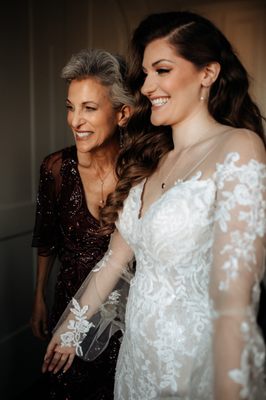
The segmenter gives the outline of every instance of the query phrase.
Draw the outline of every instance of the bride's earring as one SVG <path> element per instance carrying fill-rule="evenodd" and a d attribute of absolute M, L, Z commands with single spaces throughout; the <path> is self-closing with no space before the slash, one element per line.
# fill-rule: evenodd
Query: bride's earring
<path fill-rule="evenodd" d="M 200 93 L 200 97 L 199 99 L 201 102 L 208 101 L 209 95 L 209 88 L 207 87 L 202 86 L 201 89 Z"/>

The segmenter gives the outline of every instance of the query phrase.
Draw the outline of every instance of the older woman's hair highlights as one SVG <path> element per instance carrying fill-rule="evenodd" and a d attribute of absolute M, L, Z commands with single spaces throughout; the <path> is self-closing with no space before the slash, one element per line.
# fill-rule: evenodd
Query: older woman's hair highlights
<path fill-rule="evenodd" d="M 102 85 L 110 88 L 110 99 L 115 109 L 119 109 L 124 104 L 133 106 L 134 104 L 133 98 L 129 93 L 125 84 L 126 64 L 122 56 L 118 55 L 114 55 L 107 51 L 102 49 L 84 49 L 73 55 L 63 69 L 61 75 L 61 77 L 69 83 L 73 80 L 80 80 L 88 78 L 93 78 L 98 80 Z"/>

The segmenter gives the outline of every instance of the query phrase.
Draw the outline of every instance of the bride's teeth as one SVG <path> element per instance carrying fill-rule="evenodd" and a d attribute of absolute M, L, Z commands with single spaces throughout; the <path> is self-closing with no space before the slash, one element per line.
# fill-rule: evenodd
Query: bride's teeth
<path fill-rule="evenodd" d="M 168 102 L 168 98 L 158 98 L 151 100 L 152 105 L 156 106 L 160 106 L 166 104 Z"/>

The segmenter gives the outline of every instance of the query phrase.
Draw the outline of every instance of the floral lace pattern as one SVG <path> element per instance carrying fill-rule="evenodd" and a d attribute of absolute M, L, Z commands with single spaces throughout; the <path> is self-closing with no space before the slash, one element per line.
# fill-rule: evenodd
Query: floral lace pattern
<path fill-rule="evenodd" d="M 231 296 L 238 292 L 235 288 L 242 287 L 242 276 L 248 273 L 251 291 L 255 292 L 262 272 L 263 261 L 256 258 L 263 246 L 261 238 L 265 235 L 266 211 L 265 193 L 266 187 L 266 166 L 254 160 L 236 164 L 240 159 L 239 153 L 229 153 L 222 164 L 218 164 L 212 177 L 208 179 L 193 179 L 177 183 L 149 207 L 144 216 L 138 219 L 143 183 L 132 188 L 121 212 L 117 226 L 121 234 L 134 250 L 137 265 L 135 276 L 131 283 L 126 312 L 126 328 L 119 355 L 116 373 L 115 398 L 121 400 L 145 400 L 173 398 L 187 400 L 213 400 L 213 364 L 212 343 L 213 321 L 224 318 L 231 313 L 230 323 L 234 323 L 233 330 L 243 337 L 243 347 L 239 355 L 229 352 L 234 368 L 228 369 L 227 374 L 232 383 L 240 385 L 240 398 L 251 400 L 263 399 L 263 367 L 265 352 L 263 342 L 255 322 L 257 296 L 253 296 L 250 304 L 239 307 L 239 302 L 229 310 L 216 308 L 212 313 L 210 295 Z M 225 352 L 232 342 L 220 344 Z M 234 342 L 233 333 L 228 340 Z M 229 324 L 228 331 L 233 327 Z"/>
<path fill-rule="evenodd" d="M 61 346 L 71 347 L 75 347 L 76 355 L 82 358 L 83 352 L 81 345 L 86 336 L 90 330 L 90 329 L 96 327 L 92 322 L 88 321 L 87 312 L 90 310 L 88 305 L 81 307 L 78 301 L 73 298 L 72 301 L 73 306 L 70 310 L 76 319 L 69 319 L 67 327 L 68 331 L 60 335 L 61 342 Z M 119 290 L 114 290 L 108 297 L 105 303 L 100 306 L 100 313 L 103 319 L 113 321 L 117 316 L 117 306 L 119 302 L 120 295 Z"/>
<path fill-rule="evenodd" d="M 256 388 L 252 385 L 249 384 L 249 370 L 248 365 L 250 364 L 249 359 L 252 357 L 256 366 L 259 370 L 263 370 L 264 360 L 264 355 L 262 352 L 260 353 L 257 352 L 257 345 L 252 334 L 250 330 L 250 325 L 246 322 L 242 322 L 241 327 L 241 331 L 243 338 L 246 343 L 246 346 L 243 351 L 241 357 L 241 365 L 239 369 L 230 370 L 229 373 L 230 378 L 241 385 L 240 398 L 245 399 L 251 399 L 256 398 Z"/>
<path fill-rule="evenodd" d="M 240 264 L 244 264 L 248 270 L 251 265 L 256 263 L 256 258 L 254 242 L 258 236 L 263 237 L 265 233 L 266 205 L 263 199 L 266 189 L 265 185 L 266 173 L 265 166 L 252 159 L 248 165 L 243 165 L 239 167 L 234 166 L 240 157 L 238 153 L 232 153 L 227 156 L 224 165 L 217 165 L 218 187 L 222 194 L 222 198 L 218 204 L 216 218 L 219 224 L 221 231 L 228 232 L 228 223 L 231 219 L 231 213 L 238 205 L 243 206 L 243 210 L 239 211 L 238 217 L 239 221 L 245 222 L 246 226 L 245 232 L 238 230 L 234 230 L 230 232 L 231 240 L 224 245 L 220 253 L 229 255 L 222 267 L 225 272 L 225 280 L 220 283 L 220 290 L 225 290 L 229 288 L 230 280 L 237 278 Z M 230 182 L 237 182 L 231 192 L 224 190 L 224 186 Z"/>
<path fill-rule="evenodd" d="M 83 354 L 82 349 L 80 345 L 84 339 L 86 335 L 94 324 L 88 321 L 87 320 L 86 312 L 88 311 L 88 306 L 80 307 L 79 303 L 73 298 L 72 301 L 73 307 L 69 310 L 75 315 L 75 320 L 71 319 L 68 323 L 67 329 L 70 330 L 60 335 L 61 341 L 61 346 L 71 347 L 75 347 L 77 356 L 82 356 Z"/>

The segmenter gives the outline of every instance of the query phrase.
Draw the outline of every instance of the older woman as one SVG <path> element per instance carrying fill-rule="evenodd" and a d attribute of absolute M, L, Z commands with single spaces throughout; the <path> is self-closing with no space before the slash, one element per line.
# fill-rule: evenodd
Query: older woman
<path fill-rule="evenodd" d="M 40 171 L 40 180 L 36 211 L 36 218 L 32 246 L 38 248 L 38 266 L 36 287 L 31 324 L 34 335 L 43 340 L 53 328 L 62 312 L 94 265 L 101 259 L 107 248 L 109 241 L 109 235 L 102 236 L 97 234 L 99 227 L 99 210 L 105 203 L 108 193 L 114 190 L 116 185 L 115 162 L 121 146 L 121 131 L 130 114 L 132 100 L 125 87 L 123 78 L 125 65 L 121 57 L 114 56 L 106 51 L 96 49 L 92 50 L 83 50 L 73 56 L 62 71 L 62 76 L 68 84 L 68 91 L 66 103 L 68 124 L 73 133 L 75 145 L 49 155 L 43 160 Z M 77 359 L 70 370 L 65 374 L 51 375 L 50 397 L 57 399 L 112 399 L 115 367 L 120 342 L 117 334 L 100 358 L 90 363 Z M 60 269 L 57 277 L 52 312 L 49 318 L 45 301 L 45 289 L 49 272 L 57 256 L 60 262 Z"/>

